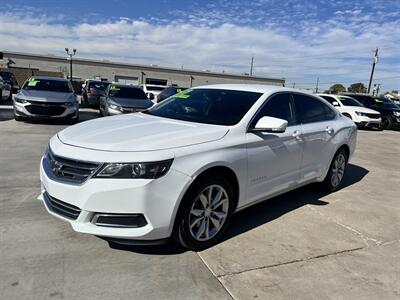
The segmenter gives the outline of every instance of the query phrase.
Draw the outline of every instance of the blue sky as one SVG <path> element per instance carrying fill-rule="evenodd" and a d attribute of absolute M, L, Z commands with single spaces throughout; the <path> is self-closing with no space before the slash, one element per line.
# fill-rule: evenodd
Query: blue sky
<path fill-rule="evenodd" d="M 373 48 L 379 47 L 380 59 L 376 69 L 375 83 L 381 83 L 384 90 L 400 89 L 400 0 L 367 0 L 339 1 L 317 0 L 310 1 L 294 0 L 259 0 L 247 1 L 227 0 L 205 1 L 136 0 L 86 1 L 17 0 L 3 1 L 0 7 L 0 47 L 5 50 L 63 55 L 64 47 L 75 47 L 81 57 L 153 64 L 239 73 L 249 72 L 251 56 L 255 57 L 254 75 L 285 77 L 289 86 L 296 82 L 296 87 L 305 88 L 314 87 L 318 76 L 322 90 L 337 82 L 347 85 L 361 81 L 367 83 L 372 62 Z"/>

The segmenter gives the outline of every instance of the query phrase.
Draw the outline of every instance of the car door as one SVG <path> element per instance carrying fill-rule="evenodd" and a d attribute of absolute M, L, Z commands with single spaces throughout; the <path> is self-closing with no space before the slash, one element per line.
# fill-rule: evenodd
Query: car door
<path fill-rule="evenodd" d="M 297 93 L 294 96 L 296 111 L 299 115 L 302 127 L 303 153 L 300 174 L 300 182 L 305 182 L 316 178 L 324 174 L 327 167 L 329 167 L 331 158 L 336 147 L 332 141 L 339 127 L 336 121 L 337 113 L 325 103 L 314 96 Z"/>
<path fill-rule="evenodd" d="M 303 145 L 301 138 L 301 126 L 297 120 L 293 99 L 291 93 L 279 93 L 271 96 L 257 112 L 250 123 L 248 128 L 253 128 L 257 122 L 261 117 L 268 116 L 284 119 L 288 121 L 288 127 L 284 133 L 261 133 L 247 132 L 246 135 L 248 162 L 248 178 L 246 204 L 247 204 L 283 190 L 295 184 L 299 177 L 299 171 L 302 159 Z"/>

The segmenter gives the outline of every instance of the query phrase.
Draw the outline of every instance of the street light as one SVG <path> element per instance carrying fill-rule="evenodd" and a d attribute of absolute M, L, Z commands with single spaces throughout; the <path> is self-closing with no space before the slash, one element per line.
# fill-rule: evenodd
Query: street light
<path fill-rule="evenodd" d="M 76 53 L 77 50 L 75 48 L 71 51 L 73 52 L 69 52 L 69 48 L 65 48 L 66 53 L 67 51 L 67 55 L 69 55 L 70 59 L 70 81 L 72 85 L 72 59 L 72 58 Z"/>

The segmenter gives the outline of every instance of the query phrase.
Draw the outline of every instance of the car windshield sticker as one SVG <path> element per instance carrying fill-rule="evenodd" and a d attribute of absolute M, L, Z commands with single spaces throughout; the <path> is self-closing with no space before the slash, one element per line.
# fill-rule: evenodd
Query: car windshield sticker
<path fill-rule="evenodd" d="M 112 86 L 111 85 L 110 90 L 120 90 L 120 88 L 116 86 Z"/>
<path fill-rule="evenodd" d="M 38 80 L 37 80 L 33 77 L 31 77 L 27 80 L 28 86 L 36 86 L 36 84 L 40 81 Z"/>
<path fill-rule="evenodd" d="M 189 89 L 188 90 L 182 91 L 177 94 L 174 96 L 175 98 L 186 99 L 190 97 L 190 94 L 189 93 L 193 90 Z"/>
<path fill-rule="evenodd" d="M 383 101 L 378 99 L 375 99 L 375 102 L 382 103 L 383 103 Z"/>

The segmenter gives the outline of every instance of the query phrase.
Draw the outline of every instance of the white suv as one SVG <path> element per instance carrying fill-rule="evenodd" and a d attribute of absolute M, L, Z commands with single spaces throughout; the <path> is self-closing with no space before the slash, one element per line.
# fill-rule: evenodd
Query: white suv
<path fill-rule="evenodd" d="M 381 121 L 381 117 L 380 113 L 374 110 L 365 107 L 359 102 L 355 99 L 348 96 L 328 94 L 317 94 L 321 97 L 329 102 L 334 106 L 345 116 L 349 118 L 354 121 L 358 128 L 363 128 L 380 127 Z"/>
<path fill-rule="evenodd" d="M 92 120 L 64 129 L 51 139 L 47 150 L 42 159 L 40 168 L 41 192 L 39 199 L 43 201 L 49 213 L 69 222 L 75 231 L 96 235 L 117 243 L 157 243 L 171 237 L 189 249 L 200 250 L 215 244 L 224 232 L 233 213 L 256 203 L 312 182 L 323 182 L 329 190 L 334 191 L 339 188 L 348 161 L 355 149 L 357 132 L 355 124 L 335 110 L 329 103 L 318 97 L 292 89 L 258 85 L 212 85 L 185 90 L 156 105 L 145 113 L 137 113 Z"/>

